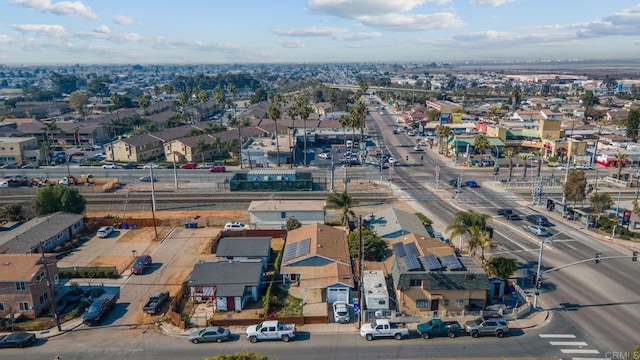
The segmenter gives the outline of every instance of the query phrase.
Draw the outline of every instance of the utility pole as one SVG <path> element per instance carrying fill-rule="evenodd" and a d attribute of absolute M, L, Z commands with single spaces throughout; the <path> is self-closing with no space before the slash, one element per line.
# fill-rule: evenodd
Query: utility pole
<path fill-rule="evenodd" d="M 360 214 L 358 217 L 359 247 L 360 247 L 359 256 L 359 286 L 360 288 L 358 294 L 358 303 L 360 307 L 359 327 L 360 329 L 362 325 L 362 321 L 364 314 L 364 306 L 363 302 L 364 292 L 364 285 L 363 281 L 364 269 L 364 240 L 362 230 L 362 217 Z"/>
<path fill-rule="evenodd" d="M 175 151 L 172 151 L 173 157 L 173 162 L 174 180 L 174 184 L 176 191 L 178 188 L 178 180 L 177 171 L 176 156 Z"/>
<path fill-rule="evenodd" d="M 150 169 L 151 190 L 152 204 L 152 216 L 155 235 L 156 240 L 158 237 L 158 233 L 157 229 L 155 213 L 156 209 L 155 193 L 154 186 L 154 182 L 155 180 L 153 174 L 153 166 L 151 163 L 149 167 Z"/>
<path fill-rule="evenodd" d="M 56 304 L 54 284 L 51 280 L 49 268 L 49 264 L 45 256 L 44 249 L 44 243 L 42 240 L 40 243 L 40 251 L 42 256 L 41 259 L 44 265 L 47 278 L 47 284 L 51 301 L 51 312 L 56 322 L 57 327 L 58 331 L 62 331 L 61 325 L 57 310 Z"/>

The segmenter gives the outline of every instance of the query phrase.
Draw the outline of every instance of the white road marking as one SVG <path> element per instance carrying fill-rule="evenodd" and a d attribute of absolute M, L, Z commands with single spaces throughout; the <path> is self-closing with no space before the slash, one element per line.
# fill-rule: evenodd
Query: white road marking
<path fill-rule="evenodd" d="M 570 358 L 573 360 L 611 360 L 611 358 L 591 358 L 575 357 Z"/>
<path fill-rule="evenodd" d="M 572 334 L 539 334 L 539 337 L 542 338 L 576 338 L 576 336 Z"/>
<path fill-rule="evenodd" d="M 574 354 L 597 354 L 601 353 L 597 350 L 583 349 L 561 349 L 560 351 L 563 353 L 569 354 L 573 353 Z"/>
<path fill-rule="evenodd" d="M 550 345 L 555 346 L 585 346 L 589 345 L 585 342 L 581 342 L 577 341 L 578 342 L 564 341 L 549 341 Z"/>

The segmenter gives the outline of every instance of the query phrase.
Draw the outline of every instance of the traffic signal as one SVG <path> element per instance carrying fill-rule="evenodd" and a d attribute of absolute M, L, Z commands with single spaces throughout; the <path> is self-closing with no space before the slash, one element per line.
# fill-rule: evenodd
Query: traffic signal
<path fill-rule="evenodd" d="M 540 289 L 542 286 L 542 278 L 539 278 L 536 283 L 536 289 Z"/>
<path fill-rule="evenodd" d="M 602 260 L 602 254 L 599 252 L 597 253 L 596 254 L 595 260 L 596 264 L 599 264 Z"/>
<path fill-rule="evenodd" d="M 632 254 L 632 261 L 636 262 L 637 260 L 638 262 L 638 251 L 633 251 Z"/>
<path fill-rule="evenodd" d="M 536 274 L 531 274 L 530 278 L 530 282 L 533 286 L 536 282 Z"/>

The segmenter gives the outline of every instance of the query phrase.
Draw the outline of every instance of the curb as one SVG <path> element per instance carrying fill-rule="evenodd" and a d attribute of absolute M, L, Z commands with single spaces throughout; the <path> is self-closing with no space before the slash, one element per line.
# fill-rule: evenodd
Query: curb
<path fill-rule="evenodd" d="M 71 332 L 75 330 L 83 325 L 83 323 L 80 323 L 74 326 L 69 329 L 67 329 L 51 334 L 47 336 L 38 336 L 41 338 L 52 338 L 64 335 L 65 334 Z"/>

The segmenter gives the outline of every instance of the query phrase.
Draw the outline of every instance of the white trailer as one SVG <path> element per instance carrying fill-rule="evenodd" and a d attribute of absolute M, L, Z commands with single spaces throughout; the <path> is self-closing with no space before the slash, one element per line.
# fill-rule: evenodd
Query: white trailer
<path fill-rule="evenodd" d="M 364 295 L 364 301 L 368 310 L 389 310 L 389 296 L 383 271 L 377 270 L 368 270 L 363 273 Z"/>

